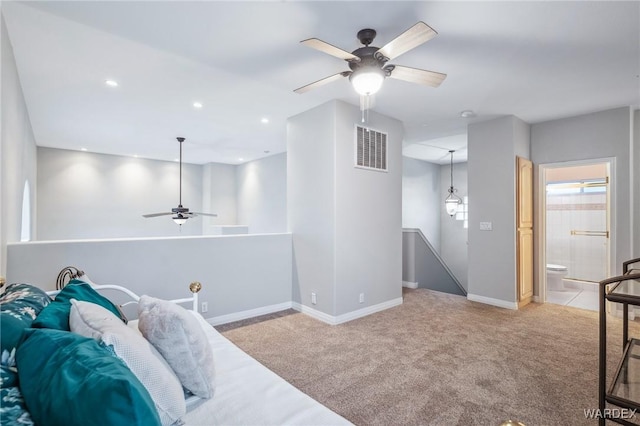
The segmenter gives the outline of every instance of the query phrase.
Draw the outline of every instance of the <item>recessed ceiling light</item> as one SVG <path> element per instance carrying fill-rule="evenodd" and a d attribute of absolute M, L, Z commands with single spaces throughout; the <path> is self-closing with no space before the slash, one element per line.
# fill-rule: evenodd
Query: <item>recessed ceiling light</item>
<path fill-rule="evenodd" d="M 474 111 L 470 110 L 465 110 L 461 112 L 460 115 L 463 118 L 468 118 L 475 117 L 476 115 Z"/>
<path fill-rule="evenodd" d="M 261 119 L 261 123 L 265 124 L 269 123 L 269 119 L 265 117 Z"/>
<path fill-rule="evenodd" d="M 86 153 L 87 149 L 88 148 L 83 148 L 85 147 L 81 148 L 81 151 L 85 151 Z"/>
<path fill-rule="evenodd" d="M 174 162 L 178 162 L 181 160 L 179 158 L 175 158 L 174 161 Z"/>
<path fill-rule="evenodd" d="M 194 102 L 193 105 L 194 108 L 199 109 L 203 107 L 203 104 L 200 102 Z"/>
<path fill-rule="evenodd" d="M 270 152 L 270 150 L 265 150 L 263 151 L 265 154 L 269 154 Z"/>
<path fill-rule="evenodd" d="M 107 79 L 106 81 L 105 79 L 105 84 L 110 87 L 117 87 L 119 85 L 117 81 L 109 79 Z"/>
<path fill-rule="evenodd" d="M 136 154 L 133 155 L 134 158 L 138 158 L 138 155 Z"/>
<path fill-rule="evenodd" d="M 244 159 L 242 158 L 238 158 L 238 161 L 244 161 Z"/>

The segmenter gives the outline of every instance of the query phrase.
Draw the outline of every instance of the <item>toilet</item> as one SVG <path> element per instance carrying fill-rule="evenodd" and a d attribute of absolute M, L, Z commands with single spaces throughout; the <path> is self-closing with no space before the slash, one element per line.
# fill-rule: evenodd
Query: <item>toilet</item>
<path fill-rule="evenodd" d="M 547 290 L 564 291 L 565 289 L 563 279 L 568 273 L 567 267 L 562 265 L 552 264 L 546 264 L 547 278 Z"/>

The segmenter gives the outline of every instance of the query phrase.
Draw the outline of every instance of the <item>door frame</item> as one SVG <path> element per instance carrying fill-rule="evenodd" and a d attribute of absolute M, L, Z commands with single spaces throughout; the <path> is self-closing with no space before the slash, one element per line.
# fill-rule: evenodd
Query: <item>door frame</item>
<path fill-rule="evenodd" d="M 535 251 L 537 256 L 537 263 L 536 268 L 538 277 L 537 284 L 537 292 L 534 291 L 534 301 L 540 303 L 546 303 L 547 294 L 546 289 L 547 285 L 546 272 L 546 184 L 545 173 L 547 169 L 570 167 L 606 163 L 608 168 L 609 182 L 607 194 L 607 200 L 608 210 L 607 215 L 609 234 L 609 271 L 615 271 L 616 247 L 616 217 L 615 213 L 616 199 L 616 157 L 606 157 L 594 159 L 569 161 L 554 163 L 539 164 L 534 167 L 537 173 L 537 190 L 535 190 L 538 203 L 537 216 L 538 220 L 537 225 L 539 226 L 534 226 L 535 233 L 538 244 Z"/>

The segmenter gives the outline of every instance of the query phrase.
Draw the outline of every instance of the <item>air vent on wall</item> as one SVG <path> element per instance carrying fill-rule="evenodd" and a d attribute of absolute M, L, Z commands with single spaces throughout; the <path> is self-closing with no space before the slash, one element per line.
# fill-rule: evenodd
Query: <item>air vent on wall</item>
<path fill-rule="evenodd" d="M 362 127 L 356 125 L 356 136 L 355 140 L 356 144 L 356 159 L 355 163 L 356 167 L 386 171 L 387 169 L 387 134 Z"/>

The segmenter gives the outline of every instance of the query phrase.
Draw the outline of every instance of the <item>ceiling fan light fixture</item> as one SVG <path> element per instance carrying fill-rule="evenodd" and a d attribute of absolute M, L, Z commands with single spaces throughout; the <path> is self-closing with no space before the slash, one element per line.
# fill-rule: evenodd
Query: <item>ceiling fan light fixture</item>
<path fill-rule="evenodd" d="M 175 223 L 179 225 L 181 225 L 185 224 L 188 218 L 181 215 L 177 215 L 172 218 Z"/>
<path fill-rule="evenodd" d="M 462 202 L 461 198 L 455 195 L 455 190 L 453 182 L 453 154 L 456 150 L 451 150 L 449 151 L 451 159 L 450 166 L 451 181 L 450 186 L 448 190 L 449 195 L 445 198 L 445 209 L 447 213 L 452 217 L 457 213 L 458 207 Z"/>
<path fill-rule="evenodd" d="M 354 71 L 349 78 L 355 90 L 358 94 L 363 96 L 372 95 L 379 91 L 383 83 L 385 77 L 384 70 L 377 68 L 365 68 Z"/>

